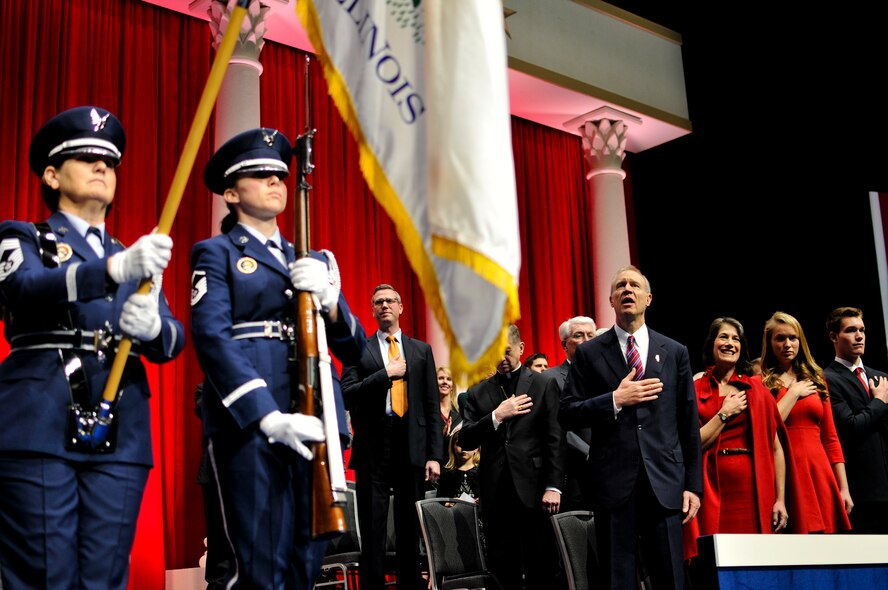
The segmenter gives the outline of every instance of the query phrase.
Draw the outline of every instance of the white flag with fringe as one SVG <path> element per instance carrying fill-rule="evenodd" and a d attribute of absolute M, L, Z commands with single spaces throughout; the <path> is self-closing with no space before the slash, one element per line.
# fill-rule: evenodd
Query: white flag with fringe
<path fill-rule="evenodd" d="M 323 65 L 330 95 L 359 145 L 361 170 L 372 192 L 393 221 L 408 258 L 449 345 L 453 372 L 474 381 L 490 372 L 503 354 L 506 327 L 519 318 L 517 280 L 520 267 L 520 249 L 507 82 L 507 67 L 503 11 L 501 0 L 298 0 L 297 12 Z"/>

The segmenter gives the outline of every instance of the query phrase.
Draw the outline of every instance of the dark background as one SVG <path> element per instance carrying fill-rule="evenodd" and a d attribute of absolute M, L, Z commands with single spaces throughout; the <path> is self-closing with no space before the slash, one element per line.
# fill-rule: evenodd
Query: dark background
<path fill-rule="evenodd" d="M 798 317 L 817 362 L 824 366 L 835 356 L 825 333 L 825 317 L 832 308 L 845 305 L 863 308 L 869 337 L 864 361 L 885 370 L 888 361 L 869 206 L 869 191 L 888 192 L 888 153 L 883 140 L 888 129 L 883 88 L 888 67 L 884 38 L 887 21 L 873 9 L 853 4 L 853 12 L 784 11 L 762 3 L 688 7 L 699 3 L 618 1 L 612 3 L 681 34 L 692 134 L 625 159 L 631 173 L 638 242 L 638 264 L 652 283 L 653 302 L 648 315 L 649 326 L 688 345 L 695 369 L 702 369 L 701 347 L 712 318 L 733 315 L 745 325 L 752 358 L 760 354 L 763 323 L 778 309 Z"/>

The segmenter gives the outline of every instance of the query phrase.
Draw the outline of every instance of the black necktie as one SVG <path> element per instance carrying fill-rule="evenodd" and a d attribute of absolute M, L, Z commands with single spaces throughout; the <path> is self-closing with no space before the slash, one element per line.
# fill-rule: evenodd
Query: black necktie
<path fill-rule="evenodd" d="M 266 246 L 269 250 L 274 256 L 281 264 L 285 268 L 287 268 L 286 259 L 283 251 L 280 245 L 275 241 L 270 239 L 266 241 Z"/>
<path fill-rule="evenodd" d="M 105 256 L 104 247 L 104 242 L 102 233 L 99 228 L 90 226 L 87 230 L 86 235 L 86 241 L 99 257 L 101 258 Z M 95 240 L 89 240 L 90 236 L 94 236 Z"/>

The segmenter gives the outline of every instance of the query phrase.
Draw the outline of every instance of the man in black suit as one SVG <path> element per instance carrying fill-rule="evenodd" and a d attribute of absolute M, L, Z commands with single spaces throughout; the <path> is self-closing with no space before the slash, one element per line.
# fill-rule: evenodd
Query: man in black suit
<path fill-rule="evenodd" d="M 470 389 L 465 408 L 465 418 L 459 440 L 463 450 L 480 448 L 482 459 L 479 465 L 481 488 L 480 493 L 485 535 L 491 570 L 508 590 L 520 590 L 522 569 L 528 590 L 551 589 L 555 562 L 553 531 L 548 516 L 558 512 L 563 480 L 563 461 L 562 432 L 557 420 L 558 392 L 554 380 L 521 366 L 521 356 L 524 349 L 517 326 L 509 326 L 506 348 L 495 374 Z"/>
<path fill-rule="evenodd" d="M 561 420 L 567 428 L 592 427 L 588 465 L 592 482 L 592 501 L 602 578 L 599 587 L 623 590 L 636 587 L 638 542 L 654 589 L 684 588 L 682 524 L 697 515 L 702 489 L 701 444 L 695 391 L 686 347 L 646 327 L 644 314 L 652 299 L 648 280 L 632 265 L 619 270 L 613 279 L 610 300 L 617 319 L 614 328 L 577 348 L 561 402 Z"/>
<path fill-rule="evenodd" d="M 854 533 L 888 534 L 888 379 L 886 374 L 863 365 L 861 357 L 865 348 L 865 329 L 862 310 L 850 307 L 841 307 L 832 311 L 827 318 L 827 333 L 835 348 L 835 358 L 825 369 L 835 425 L 843 450 L 850 491 L 855 501 L 854 509 L 849 515 Z"/>
<path fill-rule="evenodd" d="M 382 590 L 385 582 L 385 542 L 390 492 L 394 494 L 394 509 L 397 563 L 396 575 L 399 590 L 426 589 L 419 570 L 419 529 L 415 502 L 424 497 L 425 482 L 437 482 L 444 452 L 442 438 L 443 422 L 440 414 L 435 363 L 430 345 L 403 335 L 398 321 L 404 309 L 401 298 L 391 285 L 381 284 L 375 288 L 371 301 L 373 316 L 380 329 L 370 336 L 358 365 L 343 367 L 342 389 L 354 432 L 350 467 L 356 472 L 356 492 L 361 536 L 360 585 L 363 590 Z"/>
<path fill-rule="evenodd" d="M 561 511 L 590 510 L 589 474 L 586 465 L 591 437 L 591 430 L 587 427 L 576 430 L 566 430 L 565 435 L 565 480 L 563 488 Z M 592 318 L 584 316 L 577 316 L 564 321 L 559 327 L 559 337 L 566 356 L 565 361 L 559 365 L 548 369 L 545 374 L 554 378 L 558 385 L 560 394 L 563 395 L 564 386 L 577 346 L 595 337 L 596 325 Z"/>

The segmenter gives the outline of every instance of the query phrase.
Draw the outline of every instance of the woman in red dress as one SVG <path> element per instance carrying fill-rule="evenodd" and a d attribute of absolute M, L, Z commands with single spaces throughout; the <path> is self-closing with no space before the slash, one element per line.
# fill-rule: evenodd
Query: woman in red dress
<path fill-rule="evenodd" d="M 792 512 L 791 532 L 802 533 L 818 532 L 831 533 L 851 529 L 848 514 L 853 507 L 846 476 L 843 453 L 836 433 L 825 379 L 822 371 L 812 358 L 801 326 L 794 316 L 778 311 L 765 324 L 762 348 L 762 382 L 773 394 L 789 435 L 793 462 L 797 470 L 797 495 L 802 501 Z"/>
<path fill-rule="evenodd" d="M 704 473 L 704 491 L 698 516 L 685 529 L 685 557 L 696 555 L 696 536 L 719 533 L 764 533 L 779 532 L 787 526 L 788 516 L 785 495 L 786 466 L 784 448 L 786 433 L 774 399 L 757 378 L 753 376 L 743 327 L 735 318 L 726 317 L 713 320 L 703 350 L 703 358 L 707 369 L 695 382 L 701 427 Z"/>

